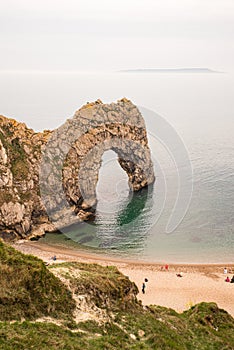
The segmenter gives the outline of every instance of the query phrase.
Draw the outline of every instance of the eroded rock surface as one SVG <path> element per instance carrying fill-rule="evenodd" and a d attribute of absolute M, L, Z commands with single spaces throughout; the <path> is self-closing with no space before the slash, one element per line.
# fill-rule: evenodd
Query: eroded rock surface
<path fill-rule="evenodd" d="M 71 220 L 80 221 L 89 219 L 95 212 L 96 198 L 96 185 L 104 151 L 111 149 L 117 153 L 120 165 L 126 172 L 129 178 L 129 188 L 135 192 L 154 182 L 154 174 L 144 121 L 137 107 L 125 98 L 116 103 L 104 104 L 99 100 L 93 103 L 89 103 L 77 111 L 73 118 L 67 120 L 63 126 L 53 132 L 47 131 L 36 133 L 24 124 L 4 117 L 0 117 L 0 236 L 6 239 L 26 238 L 43 235 L 45 231 L 50 231 L 71 224 Z M 67 214 L 66 210 L 72 211 L 72 218 Z"/>

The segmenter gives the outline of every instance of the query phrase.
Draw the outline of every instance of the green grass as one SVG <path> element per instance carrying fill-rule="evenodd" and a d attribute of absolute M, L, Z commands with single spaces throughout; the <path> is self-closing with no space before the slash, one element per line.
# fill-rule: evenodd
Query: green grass
<path fill-rule="evenodd" d="M 99 337 L 98 333 L 94 334 L 92 332 L 88 333 L 82 333 L 78 331 L 74 333 L 61 327 L 52 324 L 34 323 L 27 322 L 10 324 L 5 322 L 6 323 L 0 323 L 0 348 L 4 350 L 23 350 L 27 349 L 52 350 L 58 349 L 61 350 L 81 350 L 122 349 L 142 349 L 137 346 L 136 348 L 133 340 L 116 326 L 108 324 L 105 327 L 104 334 Z"/>
<path fill-rule="evenodd" d="M 0 134 L 0 138 L 7 152 L 7 154 L 10 160 L 11 169 L 14 179 L 18 180 L 22 180 L 27 178 L 29 169 L 28 164 L 27 157 L 23 148 L 23 146 L 20 141 L 19 138 L 15 137 L 16 138 L 11 139 L 12 135 L 9 130 L 8 131 L 5 125 L 4 131 L 4 135 L 1 131 Z"/>
<path fill-rule="evenodd" d="M 62 282 L 49 271 L 41 260 L 29 255 L 25 255 L 6 245 L 0 241 L 0 320 L 19 320 L 23 318 L 28 319 L 33 319 L 44 316 L 50 316 L 56 318 L 64 318 L 71 317 L 75 307 L 75 303 L 72 298 L 71 293 L 62 283 Z"/>
<path fill-rule="evenodd" d="M 0 349 L 9 350 L 24 350 L 28 349 L 45 350 L 64 349 L 68 350 L 79 349 L 86 349 L 85 344 L 84 336 L 64 329 L 60 327 L 53 324 L 41 323 L 33 323 L 29 322 L 17 323 L 10 324 L 8 321 L 4 323 L 0 323 Z"/>
<path fill-rule="evenodd" d="M 20 143 L 18 138 L 14 138 L 9 145 L 7 150 L 11 161 L 11 169 L 14 179 L 19 180 L 23 180 L 27 178 L 29 169 L 26 155 L 22 144 Z"/>
<path fill-rule="evenodd" d="M 152 306 L 140 312 L 138 310 L 131 313 L 119 313 L 116 317 L 116 323 L 121 325 L 127 332 L 135 335 L 137 341 L 143 341 L 151 349 L 176 349 L 181 350 L 185 349 L 198 350 L 234 349 L 234 320 L 226 311 L 219 309 L 215 303 L 200 303 L 191 309 L 180 314 L 171 309 L 157 306 Z M 139 337 L 139 330 L 144 331 L 144 337 Z"/>
<path fill-rule="evenodd" d="M 0 323 L 0 348 L 4 350 L 13 349 L 37 349 L 41 350 L 48 349 L 85 349 L 90 350 L 113 349 L 131 349 L 184 350 L 188 349 L 195 350 L 233 350 L 234 346 L 233 337 L 233 319 L 217 307 L 216 314 L 219 320 L 220 330 L 216 331 L 210 326 L 206 324 L 194 324 L 190 319 L 189 313 L 178 314 L 164 308 L 153 307 L 148 309 L 135 312 L 121 312 L 113 322 L 108 322 L 101 325 L 94 321 L 80 322 L 77 326 L 76 331 L 72 331 L 63 327 L 48 323 L 17 322 L 11 324 L 8 322 Z M 200 308 L 200 303 L 193 312 L 199 318 L 210 314 L 210 308 L 214 308 L 215 304 L 204 303 Z M 201 317 L 201 308 L 204 310 Z M 221 328 L 225 326 L 225 330 Z"/>
<path fill-rule="evenodd" d="M 17 189 L 19 197 L 18 202 L 23 203 L 31 199 L 34 200 L 35 195 L 38 195 L 39 189 L 37 183 L 32 190 L 25 191 L 24 186 L 22 186 L 22 181 L 28 181 L 32 176 L 32 172 L 37 170 L 33 169 L 32 164 L 31 166 L 29 157 L 26 153 L 24 149 L 25 144 L 31 151 L 31 157 L 38 158 L 41 151 L 41 147 L 36 144 L 29 142 L 28 138 L 30 139 L 33 131 L 29 129 L 21 130 L 22 134 L 22 138 L 19 137 L 19 133 L 17 131 L 17 127 L 12 120 L 8 121 L 4 119 L 2 124 L 0 126 L 0 139 L 6 151 L 8 159 L 8 166 L 13 176 L 13 184 Z M 12 189 L 10 188 L 4 187 L 4 189 L 0 195 L 0 204 L 7 203 L 11 201 L 15 201 L 17 199 L 12 197 Z M 1 116 L 0 119 L 1 122 Z"/>
<path fill-rule="evenodd" d="M 93 301 L 97 307 L 112 311 L 119 310 L 125 310 L 137 308 L 139 307 L 136 297 L 138 289 L 134 283 L 129 280 L 129 278 L 120 273 L 116 267 L 112 266 L 103 267 L 97 264 L 73 263 L 63 263 L 50 266 L 52 270 L 58 268 L 67 268 L 68 272 L 70 268 L 70 273 L 63 274 L 63 277 L 69 279 L 70 283 L 69 283 L 75 294 L 88 294 L 91 301 Z M 72 272 L 73 269 L 80 271 L 79 276 L 75 278 Z"/>

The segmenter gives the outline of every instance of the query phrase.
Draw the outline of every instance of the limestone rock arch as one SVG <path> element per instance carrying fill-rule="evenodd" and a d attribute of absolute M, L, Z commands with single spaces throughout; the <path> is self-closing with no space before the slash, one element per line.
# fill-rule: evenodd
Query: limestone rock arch
<path fill-rule="evenodd" d="M 104 152 L 108 150 L 113 150 L 118 156 L 118 160 L 120 165 L 127 174 L 129 179 L 129 186 L 131 190 L 138 191 L 154 182 L 154 174 L 144 121 L 139 111 L 130 101 L 124 99 L 115 104 L 102 104 L 100 100 L 93 104 L 89 104 L 81 109 L 76 114 L 81 124 L 88 121 L 92 124 L 95 120 L 95 125 L 91 128 L 76 141 L 70 151 L 68 152 L 63 170 L 63 184 L 68 200 L 80 210 L 89 210 L 95 206 L 96 202 L 96 186 L 98 181 L 99 171 L 102 164 L 102 157 Z M 99 119 L 101 114 L 103 120 Z M 96 124 L 97 121 L 101 123 Z"/>
<path fill-rule="evenodd" d="M 138 191 L 154 182 L 154 173 L 144 120 L 138 108 L 130 101 L 125 98 L 115 103 L 105 104 L 98 100 L 92 103 L 88 103 L 76 112 L 73 118 L 69 120 L 54 134 L 45 151 L 45 155 L 44 160 L 48 159 L 42 167 L 41 175 L 42 181 L 42 193 L 44 190 L 44 203 L 48 213 L 52 214 L 53 218 L 57 217 L 66 216 L 61 198 L 63 192 L 67 201 L 73 209 L 75 216 L 82 220 L 86 220 L 95 212 L 96 198 L 96 187 L 98 180 L 99 171 L 102 163 L 102 156 L 105 151 L 112 150 L 118 155 L 118 160 L 120 165 L 128 175 L 130 191 Z M 68 224 L 68 219 L 64 220 L 60 220 L 64 226 Z M 59 172 L 61 169 L 61 181 L 62 185 L 60 186 L 60 176 Z M 53 215 L 56 211 L 60 211 L 60 214 Z"/>

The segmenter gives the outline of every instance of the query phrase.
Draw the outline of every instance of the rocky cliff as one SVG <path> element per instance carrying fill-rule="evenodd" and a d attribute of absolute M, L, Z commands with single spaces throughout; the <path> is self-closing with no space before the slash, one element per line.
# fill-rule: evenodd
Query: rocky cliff
<path fill-rule="evenodd" d="M 89 103 L 77 111 L 72 119 L 68 119 L 63 126 L 53 132 L 47 131 L 40 133 L 35 133 L 32 129 L 28 129 L 25 124 L 0 116 L 0 237 L 7 240 L 11 240 L 43 235 L 45 231 L 50 231 L 71 224 L 71 218 L 66 212 L 68 205 L 76 221 L 88 220 L 95 211 L 96 199 L 96 188 L 102 155 L 107 150 L 112 149 L 117 153 L 120 165 L 127 172 L 129 179 L 130 190 L 137 191 L 154 182 L 154 174 L 144 121 L 137 107 L 125 98 L 116 103 L 104 104 L 99 100 L 93 103 Z M 53 214 L 56 213 L 56 221 Z"/>
<path fill-rule="evenodd" d="M 16 122 L 17 121 L 0 116 L 0 236 L 6 239 L 25 238 L 33 231 L 40 229 L 40 225 L 48 222 L 45 212 L 40 200 L 39 191 L 39 181 L 38 174 L 41 155 L 41 147 L 47 143 L 50 132 L 46 131 L 42 133 L 36 133 L 32 130 L 27 128 L 25 124 Z"/>

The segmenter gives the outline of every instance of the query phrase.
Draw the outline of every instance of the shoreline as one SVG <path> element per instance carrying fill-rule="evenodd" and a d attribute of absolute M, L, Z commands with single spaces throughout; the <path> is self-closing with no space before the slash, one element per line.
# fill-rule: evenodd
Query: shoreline
<path fill-rule="evenodd" d="M 172 267 L 178 267 L 195 268 L 198 270 L 205 267 L 208 268 L 223 268 L 229 265 L 232 270 L 234 275 L 234 262 L 214 262 L 210 263 L 176 262 L 169 262 L 165 259 L 164 261 L 152 261 L 136 259 L 132 258 L 128 259 L 125 257 L 117 257 L 113 255 L 109 254 L 91 251 L 91 249 L 84 250 L 86 249 L 68 247 L 58 244 L 47 243 L 39 241 L 31 241 L 21 240 L 15 242 L 11 245 L 17 249 L 20 247 L 24 247 L 24 249 L 30 251 L 38 250 L 42 252 L 59 253 L 57 254 L 62 255 L 65 260 L 68 259 L 71 261 L 71 257 L 81 258 L 81 259 L 98 261 L 102 262 L 111 262 L 119 264 L 133 264 L 136 266 L 152 266 L 156 267 L 165 265 L 166 263 Z"/>
<path fill-rule="evenodd" d="M 232 277 L 234 274 L 234 264 L 223 264 L 219 263 L 203 264 L 184 264 L 170 263 L 168 271 L 165 268 L 166 261 L 163 263 L 158 263 L 124 259 L 98 254 L 92 252 L 79 250 L 43 243 L 39 241 L 19 241 L 10 245 L 20 251 L 27 254 L 31 254 L 40 258 L 50 265 L 54 263 L 50 258 L 56 254 L 56 263 L 73 261 L 88 263 L 97 263 L 101 265 L 114 265 L 125 275 L 129 277 L 137 286 L 139 290 L 138 299 L 141 300 L 143 305 L 148 305 L 153 304 L 162 306 L 172 308 L 178 312 L 182 312 L 192 306 L 200 302 L 215 302 L 221 308 L 227 311 L 234 317 L 234 284 L 225 282 L 226 276 Z M 145 277 L 149 280 L 146 285 L 146 293 L 142 295 L 141 288 Z M 228 275 L 223 272 L 224 266 L 229 270 Z M 177 277 L 177 273 L 182 273 L 182 278 Z"/>

